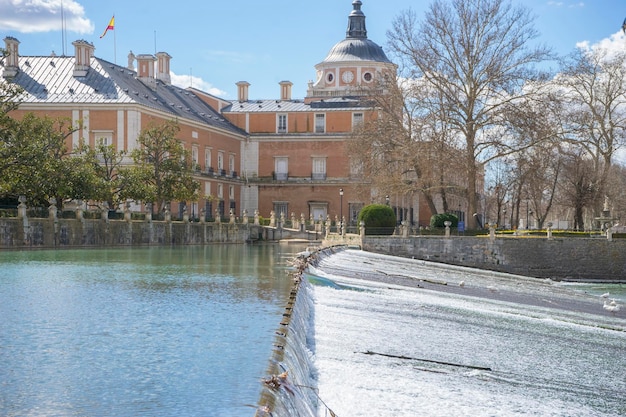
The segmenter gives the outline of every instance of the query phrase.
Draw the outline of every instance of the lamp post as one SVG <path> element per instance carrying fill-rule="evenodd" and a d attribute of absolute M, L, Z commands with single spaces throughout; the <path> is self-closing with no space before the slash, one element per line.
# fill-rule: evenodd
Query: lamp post
<path fill-rule="evenodd" d="M 340 188 L 339 192 L 340 198 L 340 233 L 342 233 L 343 229 L 343 213 L 342 215 L 343 207 L 343 196 L 344 192 L 343 188 Z"/>
<path fill-rule="evenodd" d="M 533 212 L 533 210 L 531 209 L 529 209 L 529 203 L 527 199 L 527 208 L 526 225 L 526 229 L 529 230 L 529 224 L 530 216 L 532 216 Z"/>

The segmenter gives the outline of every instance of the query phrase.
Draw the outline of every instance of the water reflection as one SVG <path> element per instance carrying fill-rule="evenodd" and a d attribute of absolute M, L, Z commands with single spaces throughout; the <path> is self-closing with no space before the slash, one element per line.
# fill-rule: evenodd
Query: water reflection
<path fill-rule="evenodd" d="M 208 247 L 0 252 L 0 364 L 0 415 L 61 415 L 240 416 L 254 413 L 246 404 L 255 404 L 258 398 L 259 381 L 265 372 L 276 325 L 280 319 L 290 288 L 285 262 L 299 247 L 224 245 Z"/>

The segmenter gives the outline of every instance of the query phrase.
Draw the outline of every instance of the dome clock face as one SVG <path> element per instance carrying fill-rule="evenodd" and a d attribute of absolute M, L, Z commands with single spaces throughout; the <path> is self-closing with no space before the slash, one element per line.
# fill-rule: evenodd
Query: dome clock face
<path fill-rule="evenodd" d="M 350 83 L 353 81 L 354 77 L 354 75 L 352 71 L 344 71 L 342 75 L 342 80 L 346 83 Z"/>

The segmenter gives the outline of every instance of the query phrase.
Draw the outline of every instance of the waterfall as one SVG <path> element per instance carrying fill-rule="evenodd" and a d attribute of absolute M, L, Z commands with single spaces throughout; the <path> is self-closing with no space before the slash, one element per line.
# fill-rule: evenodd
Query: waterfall
<path fill-rule="evenodd" d="M 260 399 L 255 417 L 317 417 L 318 399 L 316 388 L 316 373 L 313 363 L 314 339 L 313 335 L 314 323 L 314 305 L 312 291 L 307 280 L 302 278 L 302 273 L 306 266 L 310 257 L 307 252 L 298 257 L 294 262 L 297 271 L 293 273 L 294 284 L 280 326 L 276 333 L 273 352 L 268 370 L 269 376 L 263 379 Z"/>

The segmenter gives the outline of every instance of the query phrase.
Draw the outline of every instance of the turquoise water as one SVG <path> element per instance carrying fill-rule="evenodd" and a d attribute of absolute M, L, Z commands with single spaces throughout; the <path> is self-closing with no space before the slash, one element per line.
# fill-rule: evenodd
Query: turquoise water
<path fill-rule="evenodd" d="M 291 286 L 286 270 L 288 260 L 301 248 L 286 246 L 260 246 L 229 245 L 203 247 L 9 252 L 0 252 L 0 416 L 253 416 L 260 389 L 259 382 L 265 375 L 276 328 L 280 320 Z"/>

